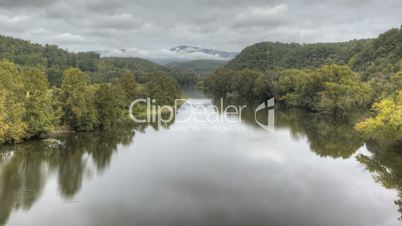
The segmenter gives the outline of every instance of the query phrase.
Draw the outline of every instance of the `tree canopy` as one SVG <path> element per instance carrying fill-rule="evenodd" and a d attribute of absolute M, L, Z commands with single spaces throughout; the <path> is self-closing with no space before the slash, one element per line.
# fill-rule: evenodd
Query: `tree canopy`
<path fill-rule="evenodd" d="M 234 59 L 225 66 L 203 80 L 205 88 L 217 96 L 237 96 L 255 101 L 265 101 L 273 96 L 278 101 L 289 107 L 303 108 L 312 111 L 340 116 L 363 110 L 369 111 L 371 105 L 373 110 L 372 117 L 362 121 L 356 125 L 356 129 L 361 132 L 363 136 L 385 143 L 395 143 L 402 142 L 401 122 L 402 90 L 402 27 L 398 29 L 392 29 L 374 39 L 360 40 L 338 43 L 328 43 L 306 44 L 270 42 L 259 43 L 246 48 Z"/>

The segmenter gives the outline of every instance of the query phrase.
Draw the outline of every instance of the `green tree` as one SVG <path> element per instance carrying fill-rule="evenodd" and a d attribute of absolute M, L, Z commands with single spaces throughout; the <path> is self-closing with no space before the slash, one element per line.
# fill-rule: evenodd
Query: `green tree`
<path fill-rule="evenodd" d="M 17 65 L 6 61 L 0 61 L 0 90 L 2 90 L 0 97 L 0 106 L 4 111 L 0 114 L 3 122 L 0 126 L 3 135 L 0 140 L 4 142 L 17 142 L 25 138 L 26 134 L 27 126 L 23 119 L 25 112 L 25 98 L 23 90 L 24 86 L 22 81 L 22 77 Z"/>
<path fill-rule="evenodd" d="M 6 137 L 5 137 L 7 130 L 8 132 L 9 126 L 7 120 L 6 106 L 5 104 L 6 102 L 7 90 L 0 86 L 0 144 L 4 142 L 5 142 Z"/>
<path fill-rule="evenodd" d="M 230 92 L 231 90 L 231 81 L 232 77 L 235 73 L 236 72 L 228 69 L 220 68 L 214 73 L 214 74 L 204 79 L 204 84 L 209 91 L 218 96 L 222 97 L 226 95 L 226 93 Z"/>
<path fill-rule="evenodd" d="M 257 78 L 254 85 L 253 92 L 254 95 L 257 99 L 262 101 L 267 100 L 270 98 L 274 97 L 274 88 L 273 84 L 274 80 L 274 76 L 273 72 L 269 72 Z"/>
<path fill-rule="evenodd" d="M 108 84 L 101 84 L 97 90 L 95 94 L 95 102 L 97 110 L 99 123 L 102 128 L 107 128 L 120 122 L 123 118 L 125 110 L 125 95 L 123 91 L 119 86 Z"/>
<path fill-rule="evenodd" d="M 245 70 L 235 73 L 234 75 L 231 79 L 231 91 L 238 94 L 242 97 L 247 98 L 252 98 L 254 85 L 255 85 L 255 81 L 259 76 L 260 78 L 261 74 L 255 71 L 249 70 Z"/>
<path fill-rule="evenodd" d="M 130 74 L 127 74 L 125 75 L 119 79 L 118 83 L 126 95 L 128 100 L 131 101 L 135 100 L 137 97 L 137 89 L 138 85 L 134 78 L 134 76 Z"/>
<path fill-rule="evenodd" d="M 352 71 L 349 67 L 336 65 L 325 65 L 318 72 L 324 77 L 323 90 L 318 93 L 319 97 L 319 102 L 317 106 L 317 110 L 328 113 L 343 114 L 357 108 L 366 107 L 370 103 L 371 97 L 370 90 L 368 84 L 364 84 L 359 82 L 357 74 Z"/>
<path fill-rule="evenodd" d="M 390 92 L 396 93 L 397 94 L 399 90 L 402 90 L 402 71 L 400 71 L 396 73 L 391 77 L 391 85 L 392 83 L 390 90 Z M 402 65 L 402 62 L 401 63 Z"/>
<path fill-rule="evenodd" d="M 310 109 L 315 109 L 316 104 L 317 100 L 317 92 L 322 91 L 322 76 L 321 76 L 313 70 L 307 69 L 302 70 L 296 69 L 288 69 L 284 70 L 280 70 L 279 73 L 278 79 L 274 82 L 273 87 L 275 95 L 279 101 L 283 101 L 286 105 L 294 107 L 298 107 Z"/>
<path fill-rule="evenodd" d="M 179 99 L 181 96 L 180 88 L 179 88 L 177 83 L 171 78 L 164 75 L 158 74 L 154 75 L 153 75 L 149 82 L 146 85 L 146 89 L 149 95 L 149 97 L 156 100 L 157 104 L 162 105 L 174 105 L 175 103 L 175 99 Z"/>
<path fill-rule="evenodd" d="M 83 131 L 92 130 L 97 127 L 97 118 L 94 100 L 95 91 L 87 87 L 88 83 L 86 74 L 77 68 L 68 68 L 64 73 L 64 77 L 61 88 L 62 92 L 62 97 L 64 116 L 64 120 L 70 127 L 79 131 Z"/>
<path fill-rule="evenodd" d="M 57 124 L 58 120 L 58 116 L 52 104 L 53 99 L 52 94 L 52 90 L 49 90 L 48 82 L 44 73 L 38 69 L 34 69 L 30 68 L 23 71 L 22 75 L 24 83 L 25 103 L 26 112 L 25 113 L 24 120 L 28 126 L 27 137 L 35 136 L 39 136 L 45 134 L 53 129 Z"/>

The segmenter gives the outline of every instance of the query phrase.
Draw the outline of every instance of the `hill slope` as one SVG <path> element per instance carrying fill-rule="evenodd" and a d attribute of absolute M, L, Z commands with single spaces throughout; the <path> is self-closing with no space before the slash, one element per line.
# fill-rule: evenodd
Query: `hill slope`
<path fill-rule="evenodd" d="M 175 62 L 167 64 L 166 66 L 170 68 L 187 71 L 191 72 L 198 76 L 202 76 L 210 74 L 220 67 L 224 66 L 227 62 L 228 61 L 214 60 L 192 60 L 194 61 L 180 62 Z"/>
<path fill-rule="evenodd" d="M 126 58 L 112 57 L 102 58 L 98 53 L 92 52 L 87 52 L 75 53 L 64 50 L 55 45 L 41 45 L 32 43 L 28 41 L 0 35 L 0 59 L 6 59 L 21 66 L 32 67 L 40 66 L 46 72 L 49 82 L 52 86 L 60 86 L 64 70 L 70 67 L 76 67 L 89 74 L 91 82 L 109 82 L 117 79 L 128 73 L 135 74 L 140 83 L 146 80 L 147 74 L 157 73 L 161 72 L 167 74 L 172 75 L 169 68 L 157 64 L 151 61 L 140 58 Z"/>
<path fill-rule="evenodd" d="M 225 67 L 233 70 L 250 69 L 261 71 L 270 70 L 276 68 L 294 68 L 319 67 L 325 64 L 332 64 L 349 65 L 353 69 L 362 73 L 365 77 L 374 76 L 387 76 L 399 70 L 400 66 L 399 61 L 402 61 L 402 27 L 399 29 L 392 29 L 382 34 L 377 38 L 373 39 L 359 40 L 355 40 L 347 42 L 306 44 L 271 42 L 264 42 L 253 45 L 246 48 L 234 59 L 229 62 Z"/>
<path fill-rule="evenodd" d="M 352 68 L 358 71 L 362 72 L 365 77 L 376 76 L 386 76 L 402 69 L 402 25 L 399 29 L 395 28 L 388 31 L 382 34 L 377 38 L 369 41 L 363 50 L 359 52 L 350 59 L 349 64 Z"/>
<path fill-rule="evenodd" d="M 234 59 L 228 63 L 226 67 L 232 69 L 236 70 L 248 68 L 263 71 L 280 67 L 286 68 L 318 67 L 324 64 L 329 63 L 345 64 L 357 53 L 363 50 L 369 41 L 367 40 L 357 40 L 343 43 L 328 43 L 306 44 L 270 42 L 259 43 L 246 48 Z"/>

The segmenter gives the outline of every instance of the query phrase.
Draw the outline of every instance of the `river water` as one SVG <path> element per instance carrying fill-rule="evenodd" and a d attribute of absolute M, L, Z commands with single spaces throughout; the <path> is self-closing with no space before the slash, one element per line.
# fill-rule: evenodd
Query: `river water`
<path fill-rule="evenodd" d="M 191 92 L 189 102 L 193 106 L 185 105 L 179 109 L 174 123 L 163 127 L 141 125 L 134 128 L 117 128 L 111 131 L 72 134 L 60 137 L 57 142 L 33 141 L 18 145 L 4 146 L 0 151 L 0 225 L 155 225 L 159 226 L 254 225 L 303 225 L 314 226 L 337 225 L 370 226 L 401 225 L 399 208 L 402 204 L 400 194 L 402 187 L 402 156 L 393 150 L 382 150 L 371 144 L 365 144 L 357 135 L 350 123 L 295 110 L 289 111 L 275 110 L 275 131 L 267 131 L 254 122 L 251 111 L 245 113 L 240 120 L 220 120 L 224 114 L 209 112 L 211 116 L 216 116 L 217 121 L 207 122 L 188 117 L 195 111 L 202 111 L 197 106 L 211 107 L 215 102 L 198 92 Z"/>

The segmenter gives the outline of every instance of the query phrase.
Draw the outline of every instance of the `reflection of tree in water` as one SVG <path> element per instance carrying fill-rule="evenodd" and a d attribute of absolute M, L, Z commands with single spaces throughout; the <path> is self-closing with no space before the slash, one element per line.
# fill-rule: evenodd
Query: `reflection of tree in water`
<path fill-rule="evenodd" d="M 341 158 L 345 159 L 349 158 L 363 145 L 363 141 L 362 141 L 353 127 L 353 123 L 346 119 L 338 119 L 333 117 L 310 113 L 299 110 L 293 110 L 291 111 L 277 111 L 275 124 L 277 128 L 284 127 L 290 128 L 293 136 L 298 138 L 305 135 L 310 143 L 311 150 L 321 157 Z"/>
<path fill-rule="evenodd" d="M 311 113 L 298 109 L 284 110 L 277 106 L 275 113 L 275 129 L 285 128 L 290 129 L 290 133 L 294 139 L 300 139 L 306 137 L 309 141 L 311 150 L 319 156 L 324 157 L 341 158 L 346 159 L 351 157 L 364 143 L 353 128 L 355 115 L 351 115 L 347 118 L 340 119 L 328 116 Z M 398 190 L 398 197 L 395 202 L 401 215 L 400 220 L 402 220 L 402 154 L 399 147 L 381 147 L 370 142 L 366 142 L 367 149 L 373 154 L 369 156 L 360 154 L 356 157 L 359 162 L 365 166 L 367 170 L 371 172 L 375 181 L 379 183 L 386 188 Z M 256 104 L 231 99 L 225 100 L 224 107 L 230 104 L 237 105 L 246 105 L 248 106 L 243 112 L 241 121 L 257 128 L 259 127 L 255 120 L 254 111 Z M 257 114 L 258 121 L 264 123 L 268 122 L 267 112 L 262 111 Z M 215 105 L 219 106 L 221 100 L 215 100 Z M 249 106 L 255 106 L 250 108 Z"/>
<path fill-rule="evenodd" d="M 40 195 L 43 189 L 44 181 L 42 163 L 42 159 L 36 155 L 35 150 L 30 149 L 23 155 L 13 155 L 11 161 L 2 163 L 0 173 L 0 202 L 1 206 L 0 211 L 0 225 L 4 224 L 7 222 L 9 215 L 13 209 L 29 209 Z"/>
<path fill-rule="evenodd" d="M 29 209 L 40 196 L 46 181 L 48 175 L 52 172 L 57 172 L 58 178 L 59 189 L 62 196 L 69 199 L 74 197 L 80 189 L 84 180 L 84 176 L 103 172 L 109 167 L 113 153 L 115 153 L 119 144 L 128 145 L 132 142 L 134 135 L 133 129 L 139 132 L 144 132 L 149 125 L 143 124 L 135 127 L 117 128 L 110 131 L 101 131 L 90 133 L 78 133 L 59 138 L 60 143 L 56 143 L 48 144 L 42 141 L 33 141 L 28 143 L 3 147 L 0 151 L 0 225 L 6 224 L 9 216 L 13 209 Z"/>
<path fill-rule="evenodd" d="M 52 147 L 50 147 L 41 142 L 31 142 L 30 144 L 13 146 L 12 152 L 2 152 L 1 155 L 12 155 L 9 159 L 3 161 L 0 170 L 0 225 L 5 224 L 7 221 L 10 214 L 13 209 L 29 209 L 40 196 L 43 189 L 46 177 L 46 165 L 50 165 L 53 155 L 53 152 L 58 152 Z"/>
<path fill-rule="evenodd" d="M 357 156 L 357 160 L 365 166 L 367 170 L 371 172 L 375 181 L 379 183 L 386 188 L 391 189 L 395 189 L 398 193 L 398 198 L 395 202 L 401 215 L 399 220 L 402 220 L 402 154 L 400 151 L 400 147 L 387 147 L 389 148 L 380 147 L 374 144 L 368 143 L 367 148 L 372 154 L 371 156 L 360 154 Z"/>
<path fill-rule="evenodd" d="M 334 117 L 321 115 L 307 112 L 299 109 L 284 110 L 277 106 L 275 112 L 275 128 L 289 128 L 292 136 L 295 139 L 300 139 L 306 136 L 310 144 L 311 150 L 321 157 L 341 158 L 346 159 L 352 156 L 363 144 L 357 133 L 353 127 L 353 120 L 349 119 L 338 119 Z M 256 123 L 256 117 L 259 122 L 267 124 L 268 120 L 268 115 L 266 111 L 262 110 L 255 115 L 255 108 L 260 104 L 235 99 L 227 98 L 224 101 L 224 107 L 230 105 L 241 106 L 246 105 L 247 107 L 242 112 L 242 122 L 257 128 L 260 126 Z M 212 102 L 219 107 L 221 101 L 217 99 Z"/>
<path fill-rule="evenodd" d="M 275 129 L 286 128 L 290 129 L 291 134 L 294 139 L 300 139 L 305 137 L 309 140 L 311 150 L 321 157 L 341 158 L 345 159 L 349 158 L 363 145 L 363 141 L 359 137 L 353 127 L 354 123 L 353 114 L 348 118 L 338 119 L 333 117 L 311 113 L 299 109 L 284 110 L 277 107 L 275 113 Z M 398 190 L 398 197 L 395 202 L 400 213 L 400 220 L 402 220 L 402 154 L 399 147 L 389 148 L 391 147 L 383 147 L 367 142 L 367 149 L 373 154 L 369 156 L 361 154 L 357 155 L 357 160 L 366 167 L 366 169 L 372 173 L 374 180 L 386 188 Z M 255 120 L 254 111 L 256 104 L 230 99 L 225 99 L 224 103 L 224 107 L 231 104 L 236 105 L 245 105 L 249 106 L 242 112 L 242 122 L 257 128 L 259 127 Z M 264 123 L 268 122 L 267 112 L 262 111 L 257 114 L 258 121 Z M 215 100 L 214 104 L 219 107 L 221 100 Z"/>

